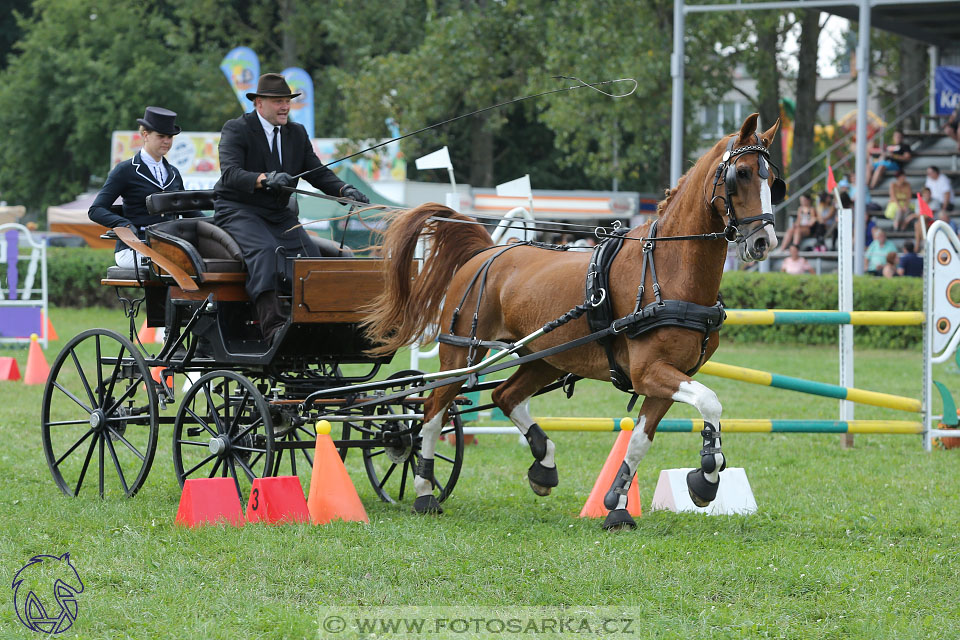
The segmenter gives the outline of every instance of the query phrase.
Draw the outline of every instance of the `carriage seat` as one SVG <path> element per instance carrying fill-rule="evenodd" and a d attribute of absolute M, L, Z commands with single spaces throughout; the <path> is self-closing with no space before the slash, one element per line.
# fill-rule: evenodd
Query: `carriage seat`
<path fill-rule="evenodd" d="M 208 210 L 214 210 L 214 190 L 194 190 L 192 191 L 166 192 L 159 192 L 147 196 L 146 205 L 148 212 L 153 215 L 177 214 L 189 211 Z"/>
<path fill-rule="evenodd" d="M 179 255 L 181 263 L 185 257 L 188 264 L 181 264 L 192 275 L 198 275 L 202 281 L 204 273 L 239 273 L 245 270 L 240 249 L 235 240 L 224 230 L 203 218 L 184 218 L 151 225 L 146 231 L 148 240 L 152 248 L 167 253 L 171 250 Z"/>

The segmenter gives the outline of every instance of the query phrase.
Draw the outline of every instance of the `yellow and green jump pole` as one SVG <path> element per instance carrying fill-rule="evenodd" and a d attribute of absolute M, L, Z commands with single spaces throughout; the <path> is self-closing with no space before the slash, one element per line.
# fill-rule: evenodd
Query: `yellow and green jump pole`
<path fill-rule="evenodd" d="M 856 420 L 844 421 L 822 420 L 806 420 L 722 419 L 721 424 L 724 433 L 811 433 L 894 434 L 917 435 L 922 433 L 922 422 L 890 420 Z M 535 421 L 546 431 L 613 432 L 632 430 L 635 422 L 630 418 L 562 417 L 535 417 Z M 662 419 L 658 425 L 657 432 L 700 432 L 703 428 L 703 419 Z M 517 427 L 498 426 L 494 427 L 466 427 L 463 432 L 474 434 L 519 434 Z"/>
<path fill-rule="evenodd" d="M 825 310 L 763 310 L 727 309 L 724 324 L 731 325 L 821 324 L 834 325 L 848 324 L 852 325 L 899 326 L 922 325 L 925 319 L 923 312 L 917 311 L 861 311 L 845 312 Z"/>

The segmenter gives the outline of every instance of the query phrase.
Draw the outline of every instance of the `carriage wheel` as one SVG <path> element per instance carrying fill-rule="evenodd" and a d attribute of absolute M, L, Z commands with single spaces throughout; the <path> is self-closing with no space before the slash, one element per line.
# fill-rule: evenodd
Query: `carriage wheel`
<path fill-rule="evenodd" d="M 421 458 L 422 437 L 420 433 L 422 419 L 389 419 L 390 415 L 399 415 L 413 412 L 409 404 L 392 404 L 376 405 L 373 414 L 385 416 L 383 421 L 365 423 L 371 428 L 363 434 L 363 439 L 377 439 L 382 445 L 363 450 L 363 460 L 365 469 L 372 486 L 381 500 L 391 503 L 401 502 L 406 498 L 412 501 L 416 496 L 413 484 L 414 477 Z M 434 474 L 439 492 L 438 499 L 441 503 L 451 494 L 459 476 L 463 459 L 463 423 L 454 405 L 449 411 L 441 432 L 441 440 L 453 433 L 455 440 L 453 458 L 440 447 L 436 452 Z M 418 374 L 418 371 L 401 371 L 390 377 L 397 378 Z M 403 389 L 399 386 L 385 390 L 387 394 Z M 412 434 L 401 434 L 412 427 L 416 428 Z"/>
<path fill-rule="evenodd" d="M 232 477 L 242 504 L 254 478 L 270 476 L 274 468 L 274 437 L 272 420 L 267 402 L 253 383 L 243 376 L 231 371 L 212 371 L 201 376 L 186 393 L 177 414 L 174 426 L 173 448 L 174 468 L 177 479 L 182 488 L 187 478 Z"/>
<path fill-rule="evenodd" d="M 85 480 L 92 475 L 91 460 L 96 470 L 99 497 L 118 495 L 132 497 L 140 488 L 148 475 L 155 454 L 158 434 L 158 407 L 155 383 L 142 355 L 126 337 L 107 329 L 91 329 L 78 334 L 65 345 L 53 363 L 43 396 L 41 423 L 44 453 L 56 484 L 68 496 L 78 496 Z"/>

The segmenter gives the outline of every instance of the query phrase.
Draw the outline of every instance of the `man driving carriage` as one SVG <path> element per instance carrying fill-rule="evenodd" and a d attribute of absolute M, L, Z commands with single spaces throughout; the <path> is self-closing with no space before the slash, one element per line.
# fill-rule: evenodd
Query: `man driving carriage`
<path fill-rule="evenodd" d="M 289 283 L 292 278 L 292 265 L 283 256 L 320 257 L 319 251 L 302 228 L 293 229 L 298 225 L 296 201 L 290 202 L 291 192 L 284 187 L 295 187 L 298 181 L 293 175 L 308 171 L 305 179 L 326 194 L 368 203 L 368 198 L 355 187 L 342 181 L 317 158 L 304 126 L 289 120 L 292 99 L 301 94 L 292 92 L 282 74 L 269 73 L 260 76 L 256 92 L 248 93 L 247 97 L 254 102 L 255 110 L 224 123 L 219 146 L 221 177 L 214 189 L 215 223 L 230 233 L 241 249 L 248 273 L 246 290 L 254 304 L 263 337 L 270 343 L 285 322 L 286 314 L 282 308 L 278 294 L 278 275 L 284 275 Z"/>

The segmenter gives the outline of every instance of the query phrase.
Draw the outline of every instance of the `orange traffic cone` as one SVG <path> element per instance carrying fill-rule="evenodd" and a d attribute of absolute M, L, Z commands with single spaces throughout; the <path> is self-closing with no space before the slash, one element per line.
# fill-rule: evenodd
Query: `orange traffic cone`
<path fill-rule="evenodd" d="M 19 380 L 21 376 L 16 358 L 12 357 L 0 357 L 0 381 L 14 381 Z"/>
<path fill-rule="evenodd" d="M 162 375 L 163 367 L 161 366 L 151 367 L 151 378 L 159 384 L 165 384 L 165 386 L 171 389 L 173 388 L 173 374 L 168 374 L 166 378 L 166 383 L 162 379 Z"/>
<path fill-rule="evenodd" d="M 343 464 L 330 436 L 331 425 L 328 421 L 322 420 L 316 424 L 317 439 L 313 467 L 307 504 L 311 520 L 314 524 L 325 524 L 334 520 L 369 522 L 366 512 Z"/>
<path fill-rule="evenodd" d="M 49 374 L 49 366 L 46 360 L 36 334 L 30 334 L 31 341 L 28 354 L 28 358 L 24 376 L 24 383 L 30 385 L 45 384 Z"/>
<path fill-rule="evenodd" d="M 152 327 L 148 327 L 146 319 L 145 319 L 138 333 L 138 338 L 141 344 L 154 343 L 156 338 L 156 329 Z"/>
<path fill-rule="evenodd" d="M 47 339 L 53 341 L 59 340 L 56 330 L 55 330 L 49 317 L 47 316 L 45 319 L 47 335 Z"/>
<path fill-rule="evenodd" d="M 633 430 L 634 424 L 631 418 L 625 418 L 620 421 L 621 431 L 592 489 L 589 497 L 579 515 L 580 517 L 601 518 L 606 517 L 609 511 L 603 504 L 604 496 L 609 490 L 624 459 Z M 627 510 L 630 515 L 637 517 L 641 516 L 641 504 L 637 484 L 634 478 L 628 490 L 628 499 Z"/>

